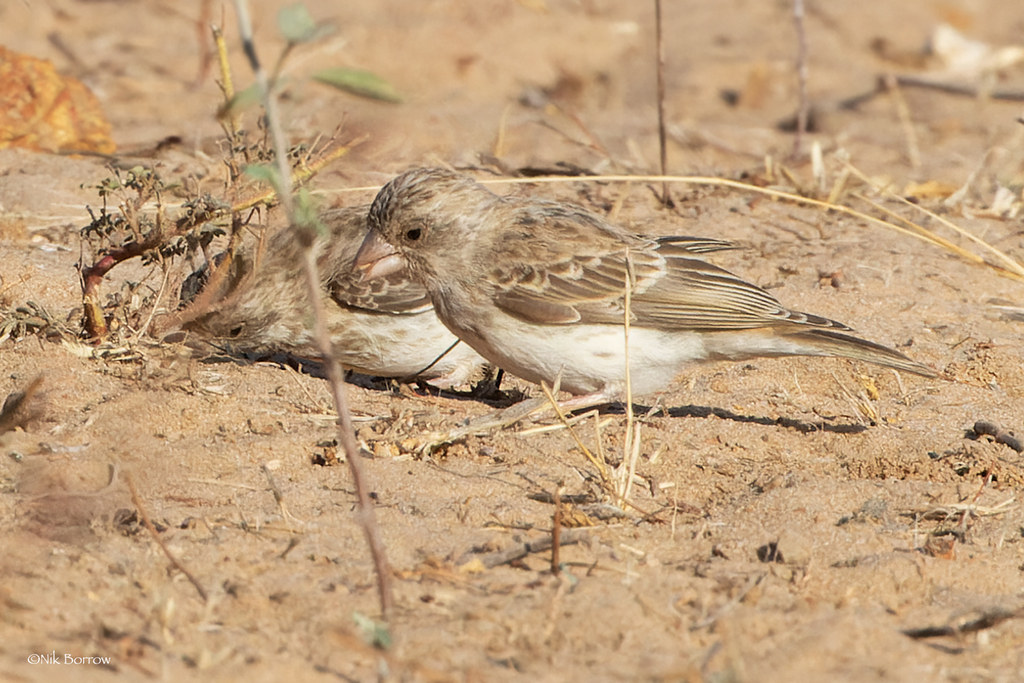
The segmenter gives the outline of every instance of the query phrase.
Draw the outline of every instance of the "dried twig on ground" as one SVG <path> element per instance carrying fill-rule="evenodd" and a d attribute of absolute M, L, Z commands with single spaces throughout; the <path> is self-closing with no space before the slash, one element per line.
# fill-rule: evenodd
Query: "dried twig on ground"
<path fill-rule="evenodd" d="M 986 421 L 977 421 L 973 427 L 973 432 L 977 435 L 983 435 L 992 436 L 995 442 L 1009 447 L 1019 453 L 1024 452 L 1024 442 L 1013 434 L 1013 432 L 1002 429 L 997 423 Z"/>
<path fill-rule="evenodd" d="M 149 533 L 175 568 L 182 572 L 195 588 L 205 603 L 209 601 L 207 591 L 194 575 L 181 563 L 166 545 L 153 524 L 139 496 L 132 476 L 126 473 L 125 477 L 131 496 L 132 501 Z"/>
<path fill-rule="evenodd" d="M 1007 620 L 1024 616 L 1024 609 L 1008 610 L 996 608 L 982 612 L 977 618 L 957 624 L 940 626 L 930 626 L 918 628 L 904 629 L 900 632 L 913 639 L 921 639 L 948 636 L 958 636 L 970 633 L 979 632 L 994 627 Z"/>
<path fill-rule="evenodd" d="M 487 568 L 492 568 L 518 560 L 530 554 L 544 552 L 553 549 L 554 540 L 551 534 L 535 541 L 530 541 L 517 544 L 507 549 L 481 555 L 476 558 Z M 585 542 L 589 539 L 590 531 L 583 529 L 565 529 L 560 532 L 559 545 L 564 546 Z"/>

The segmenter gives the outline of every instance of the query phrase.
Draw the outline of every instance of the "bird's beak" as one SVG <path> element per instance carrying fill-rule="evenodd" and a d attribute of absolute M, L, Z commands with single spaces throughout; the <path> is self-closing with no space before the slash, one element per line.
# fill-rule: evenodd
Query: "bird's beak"
<path fill-rule="evenodd" d="M 361 272 L 363 280 L 372 280 L 398 272 L 405 268 L 405 260 L 399 253 L 374 230 L 369 230 L 355 258 L 354 265 Z"/>

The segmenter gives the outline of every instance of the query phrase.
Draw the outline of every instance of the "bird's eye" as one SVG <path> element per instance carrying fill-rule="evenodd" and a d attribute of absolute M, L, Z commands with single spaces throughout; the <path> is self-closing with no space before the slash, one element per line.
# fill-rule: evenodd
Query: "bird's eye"
<path fill-rule="evenodd" d="M 406 238 L 411 241 L 417 241 L 421 236 L 422 232 L 420 228 L 416 228 L 409 230 L 406 234 Z"/>
<path fill-rule="evenodd" d="M 239 325 L 231 329 L 228 334 L 232 338 L 236 338 L 241 334 L 243 330 L 243 326 Z"/>

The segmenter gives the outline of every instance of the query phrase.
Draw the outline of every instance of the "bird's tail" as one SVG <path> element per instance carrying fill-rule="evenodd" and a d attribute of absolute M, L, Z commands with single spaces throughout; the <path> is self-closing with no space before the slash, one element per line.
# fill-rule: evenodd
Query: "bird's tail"
<path fill-rule="evenodd" d="M 888 347 L 830 329 L 817 328 L 784 335 L 787 340 L 798 345 L 806 345 L 806 355 L 836 356 L 863 361 L 927 377 L 939 377 L 935 371 Z"/>

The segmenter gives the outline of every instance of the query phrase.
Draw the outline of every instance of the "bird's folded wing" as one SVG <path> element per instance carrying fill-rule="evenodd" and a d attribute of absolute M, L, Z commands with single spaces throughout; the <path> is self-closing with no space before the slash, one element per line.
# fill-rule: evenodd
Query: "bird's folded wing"
<path fill-rule="evenodd" d="M 363 282 L 356 273 L 346 272 L 328 282 L 327 287 L 332 297 L 340 306 L 387 314 L 417 314 L 431 310 L 432 304 L 427 289 L 413 281 L 402 271 L 381 278 Z"/>
<path fill-rule="evenodd" d="M 727 248 L 729 243 L 693 238 L 663 238 L 655 241 L 639 244 L 627 254 L 626 249 L 602 254 L 577 254 L 543 266 L 519 264 L 515 267 L 503 269 L 494 302 L 507 312 L 528 321 L 543 324 L 593 323 L 619 324 L 623 321 L 627 272 L 632 272 L 631 321 L 635 325 L 670 330 L 715 330 L 797 326 L 849 329 L 840 323 L 816 316 L 788 311 L 770 294 L 714 265 L 692 258 L 692 254 Z"/>

